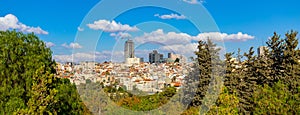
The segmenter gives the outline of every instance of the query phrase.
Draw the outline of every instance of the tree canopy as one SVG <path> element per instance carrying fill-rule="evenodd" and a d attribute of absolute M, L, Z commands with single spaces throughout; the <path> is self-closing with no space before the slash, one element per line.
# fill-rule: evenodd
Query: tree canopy
<path fill-rule="evenodd" d="M 74 85 L 70 84 L 69 80 L 59 78 L 55 77 L 55 62 L 52 58 L 52 53 L 50 49 L 46 47 L 45 43 L 39 39 L 34 33 L 26 34 L 20 32 L 12 31 L 0 31 L 0 72 L 1 70 L 0 77 L 0 114 L 51 114 L 68 113 L 72 114 L 89 113 L 81 101 Z"/>

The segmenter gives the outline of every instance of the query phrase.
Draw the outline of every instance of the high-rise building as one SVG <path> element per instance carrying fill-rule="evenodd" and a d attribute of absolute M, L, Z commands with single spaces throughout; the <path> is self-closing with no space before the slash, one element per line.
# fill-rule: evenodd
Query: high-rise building
<path fill-rule="evenodd" d="M 260 46 L 258 49 L 258 57 L 264 56 L 266 50 L 267 50 L 269 49 L 265 46 Z"/>
<path fill-rule="evenodd" d="M 131 39 L 128 40 L 125 42 L 124 55 L 126 61 L 126 58 L 134 58 L 135 57 L 134 54 L 134 44 L 133 40 L 129 40 Z"/>
<path fill-rule="evenodd" d="M 164 61 L 163 58 L 163 54 L 158 53 L 158 51 L 157 50 L 153 50 L 153 52 L 149 53 L 149 62 L 152 63 L 160 63 Z"/>

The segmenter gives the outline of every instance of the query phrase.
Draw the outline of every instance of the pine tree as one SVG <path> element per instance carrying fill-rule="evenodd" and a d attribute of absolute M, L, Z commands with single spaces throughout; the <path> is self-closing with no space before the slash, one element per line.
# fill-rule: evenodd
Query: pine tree
<path fill-rule="evenodd" d="M 196 93 L 196 97 L 195 95 L 193 102 L 192 100 L 192 105 L 194 106 L 198 106 L 203 104 L 203 99 L 207 92 L 208 93 L 214 93 L 218 92 L 219 87 L 217 87 L 217 85 L 220 81 L 220 76 L 219 76 L 222 71 L 221 72 L 222 65 L 220 64 L 221 62 L 219 57 L 219 53 L 220 49 L 216 47 L 216 43 L 215 45 L 210 39 L 207 39 L 207 42 L 201 41 L 198 42 L 198 51 L 194 53 L 197 55 L 197 61 L 199 68 L 200 72 L 199 79 L 199 84 Z M 213 86 L 213 88 L 212 90 L 208 90 L 209 85 Z M 206 101 L 210 101 L 210 98 L 215 98 L 213 97 L 208 97 Z M 206 105 L 204 106 L 208 106 L 210 105 Z"/>
<path fill-rule="evenodd" d="M 273 62 L 270 58 L 270 55 L 268 49 L 263 49 L 265 50 L 263 56 L 258 57 L 255 61 L 256 71 L 255 71 L 257 75 L 257 84 L 263 85 L 264 84 L 272 85 L 275 81 L 274 76 L 271 75 L 272 70 L 274 72 L 272 69 L 272 66 Z"/>
<path fill-rule="evenodd" d="M 199 83 L 196 93 L 196 97 L 195 95 L 193 102 L 192 100 L 192 106 L 198 106 L 202 104 L 202 102 L 201 102 L 208 88 L 209 83 L 211 78 L 209 74 L 211 73 L 211 63 L 210 65 L 211 58 L 209 52 L 208 46 L 206 42 L 202 41 L 199 41 L 198 44 L 198 51 L 194 53 L 197 55 L 197 61 L 199 68 L 200 72 L 199 79 L 200 80 Z"/>
<path fill-rule="evenodd" d="M 294 32 L 292 29 L 292 31 L 285 34 L 284 44 L 283 59 L 284 73 L 284 77 L 282 80 L 282 81 L 286 81 L 289 86 L 291 92 L 296 93 L 297 93 L 297 89 L 300 85 L 299 74 L 300 76 L 299 62 L 300 58 L 299 57 L 299 50 L 296 50 L 296 49 L 298 45 L 298 41 L 297 36 L 298 32 Z"/>
<path fill-rule="evenodd" d="M 270 73 L 269 77 L 270 77 L 267 82 L 270 84 L 268 85 L 272 85 L 272 83 L 276 82 L 282 79 L 283 79 L 283 75 L 282 71 L 284 68 L 282 64 L 283 62 L 283 41 L 280 37 L 275 31 L 274 34 L 266 43 L 268 47 L 269 50 L 267 56 L 266 55 L 268 62 L 267 62 L 269 67 L 271 68 Z"/>
<path fill-rule="evenodd" d="M 240 103 L 240 112 L 246 114 L 251 113 L 251 110 L 252 112 L 254 106 L 252 98 L 252 96 L 256 86 L 257 76 L 255 64 L 256 57 L 252 55 L 254 54 L 253 47 L 251 47 L 248 53 L 244 53 L 244 55 L 246 58 L 246 60 L 244 62 L 243 70 L 242 74 L 239 79 L 240 79 L 240 83 L 238 87 L 238 95 Z"/>
<path fill-rule="evenodd" d="M 237 87 L 239 83 L 238 80 L 238 76 L 239 74 L 237 70 L 238 68 L 237 61 L 236 59 L 232 57 L 233 53 L 227 53 L 225 54 L 226 62 L 225 60 L 226 66 L 226 73 L 224 79 L 224 86 L 225 86 L 229 88 L 227 89 L 230 94 L 231 92 L 231 94 L 237 90 Z"/>

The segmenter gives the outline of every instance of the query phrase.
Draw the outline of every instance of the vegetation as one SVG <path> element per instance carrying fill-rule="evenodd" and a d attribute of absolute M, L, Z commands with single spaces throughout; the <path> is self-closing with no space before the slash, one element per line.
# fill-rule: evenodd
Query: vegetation
<path fill-rule="evenodd" d="M 38 39 L 37 35 L 31 34 L 24 34 L 19 32 L 13 31 L 0 31 L 0 64 L 0 110 L 0 114 L 70 114 L 84 114 L 89 112 L 85 107 L 81 101 L 74 85 L 70 84 L 69 80 L 56 78 L 54 75 L 55 71 L 55 63 L 52 59 L 52 54 L 50 49 L 46 47 L 45 43 Z"/>

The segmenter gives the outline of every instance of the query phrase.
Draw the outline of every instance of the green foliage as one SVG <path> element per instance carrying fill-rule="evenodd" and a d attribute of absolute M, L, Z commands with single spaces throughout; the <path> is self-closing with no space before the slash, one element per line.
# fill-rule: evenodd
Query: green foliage
<path fill-rule="evenodd" d="M 286 85 L 281 82 L 277 82 L 271 87 L 267 85 L 261 86 L 259 86 L 258 90 L 255 91 L 254 95 L 255 109 L 253 113 L 256 114 L 281 114 L 285 113 L 292 114 L 300 114 L 300 95 L 298 94 L 294 95 L 289 91 L 287 90 L 289 89 Z"/>
<path fill-rule="evenodd" d="M 13 31 L 0 31 L 0 53 L 0 57 L 1 61 L 0 68 L 1 71 L 0 76 L 0 107 L 1 113 L 7 113 L 7 114 L 27 108 L 28 104 L 32 105 L 32 97 L 37 98 L 37 92 L 41 92 L 43 96 L 50 98 L 55 94 L 55 90 L 51 91 L 50 90 L 45 92 L 44 86 L 37 84 L 41 81 L 46 80 L 42 84 L 48 87 L 52 87 L 51 83 L 54 78 L 51 74 L 55 71 L 54 66 L 55 62 L 52 59 L 51 53 L 50 49 L 46 47 L 44 43 L 38 39 L 38 37 L 33 34 L 24 34 L 19 32 Z M 38 77 L 46 73 L 51 77 L 40 78 Z M 52 99 L 49 99 L 49 101 L 45 101 L 44 105 L 49 105 L 45 102 L 48 102 Z M 31 90 L 39 90 L 36 92 Z M 42 107 L 39 109 L 43 109 L 46 107 Z"/>
<path fill-rule="evenodd" d="M 84 109 L 84 105 L 82 103 L 79 99 L 75 86 L 73 86 L 68 82 L 62 82 L 61 79 L 54 77 L 55 69 L 55 61 L 52 60 L 52 53 L 50 49 L 46 47 L 45 43 L 32 33 L 30 34 L 24 34 L 20 32 L 12 31 L 0 31 L 0 74 L 0 114 L 63 114 L 81 114 Z"/>
<path fill-rule="evenodd" d="M 239 81 L 239 76 L 240 70 L 241 69 L 237 68 L 238 64 L 237 65 L 238 61 L 232 57 L 233 53 L 228 53 L 224 55 L 226 56 L 225 57 L 226 61 L 225 60 L 226 68 L 226 73 L 224 79 L 224 86 L 228 87 L 229 92 L 232 93 L 235 91 L 233 90 L 237 90 L 237 87 L 240 82 Z"/>
<path fill-rule="evenodd" d="M 197 56 L 197 61 L 199 68 L 200 72 L 199 79 L 199 84 L 195 95 L 193 100 L 191 104 L 193 106 L 198 106 L 202 104 L 203 99 L 207 92 L 209 84 L 211 81 L 211 79 L 215 79 L 216 75 L 214 75 L 216 72 L 216 66 L 220 60 L 218 56 L 218 52 L 221 50 L 218 48 L 216 48 L 216 44 L 215 44 L 209 39 L 207 39 L 207 42 L 201 41 L 198 42 L 198 51 L 194 52 Z"/>
<path fill-rule="evenodd" d="M 239 100 L 235 93 L 231 94 L 226 87 L 224 87 L 221 94 L 220 94 L 218 99 L 216 103 L 217 104 L 213 106 L 207 114 L 212 115 L 220 114 L 222 115 L 226 114 L 233 115 L 237 115 L 239 111 L 238 109 L 239 104 Z"/>
<path fill-rule="evenodd" d="M 233 62 L 229 60 L 233 60 L 232 53 L 225 54 L 226 60 L 226 72 L 224 84 L 228 88 L 230 94 L 235 94 L 233 93 L 235 90 L 239 100 L 239 114 L 282 114 L 284 113 L 299 114 L 299 103 L 297 103 L 299 100 L 299 86 L 300 66 L 299 49 L 296 49 L 298 46 L 297 32 L 291 31 L 286 34 L 284 39 L 281 39 L 280 36 L 275 33 L 267 42 L 267 48 L 262 56 L 258 57 L 254 56 L 253 48 L 250 48 L 249 52 L 244 54 L 245 59 L 243 61 Z M 238 55 L 237 60 L 242 56 Z M 281 81 L 281 84 L 276 82 Z M 262 87 L 257 85 L 261 85 L 265 87 Z"/>
<path fill-rule="evenodd" d="M 167 103 L 170 99 L 171 98 L 176 94 L 176 88 L 172 87 L 168 87 L 170 88 L 166 88 L 163 92 L 154 94 L 153 95 L 141 96 L 130 96 L 123 98 L 118 101 L 118 105 L 131 110 L 140 111 L 147 111 L 155 109 Z"/>
<path fill-rule="evenodd" d="M 298 46 L 298 41 L 297 36 L 298 32 L 296 32 L 292 31 L 285 34 L 284 45 L 283 58 L 283 62 L 284 70 L 283 68 L 284 78 L 280 80 L 287 82 L 289 89 L 293 94 L 300 93 L 297 89 L 300 85 L 300 78 L 299 80 L 300 74 L 300 66 L 299 62 L 300 58 L 300 51 L 296 49 Z"/>

